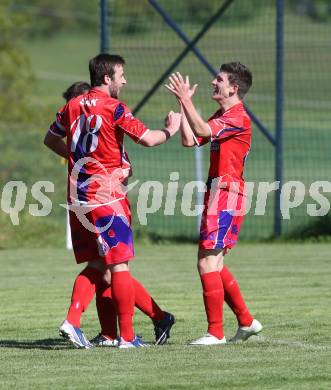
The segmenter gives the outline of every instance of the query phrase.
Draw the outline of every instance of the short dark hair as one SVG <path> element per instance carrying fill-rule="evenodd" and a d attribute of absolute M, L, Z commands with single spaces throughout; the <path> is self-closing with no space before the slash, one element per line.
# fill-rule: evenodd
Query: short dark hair
<path fill-rule="evenodd" d="M 102 85 L 104 81 L 104 77 L 107 75 L 112 78 L 115 72 L 115 65 L 125 65 L 125 60 L 121 56 L 117 55 L 111 55 L 106 53 L 102 53 L 92 58 L 89 62 L 89 67 L 91 86 L 98 86 Z"/>
<path fill-rule="evenodd" d="M 66 101 L 67 102 L 73 98 L 81 95 L 90 90 L 91 87 L 90 86 L 87 82 L 79 81 L 72 84 L 72 85 L 68 87 L 66 91 L 64 91 L 62 95 L 63 97 Z"/>
<path fill-rule="evenodd" d="M 231 62 L 229 63 L 221 64 L 220 71 L 228 74 L 228 79 L 231 85 L 236 84 L 238 85 L 238 95 L 240 99 L 244 99 L 243 98 L 250 88 L 252 84 L 253 77 L 251 71 L 244 65 L 239 62 Z"/>

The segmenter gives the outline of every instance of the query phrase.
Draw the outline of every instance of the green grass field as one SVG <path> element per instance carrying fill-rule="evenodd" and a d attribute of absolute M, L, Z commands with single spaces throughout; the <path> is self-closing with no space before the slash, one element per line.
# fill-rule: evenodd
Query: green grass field
<path fill-rule="evenodd" d="M 203 333 L 206 328 L 199 281 L 195 268 L 195 245 L 160 246 L 139 244 L 136 249 L 136 258 L 132 265 L 132 273 L 140 279 L 162 306 L 178 317 L 168 345 L 140 350 L 123 350 L 109 349 L 75 350 L 58 337 L 57 328 L 65 316 L 73 281 L 79 269 L 74 263 L 72 254 L 64 250 L 44 249 L 0 250 L 2 269 L 0 276 L 0 299 L 1 303 L 0 326 L 0 389 L 83 389 L 246 389 L 329 389 L 331 382 L 330 367 L 331 347 L 330 324 L 330 244 L 240 244 L 228 255 L 227 262 L 239 281 L 252 313 L 264 324 L 264 332 L 259 336 L 243 344 L 218 347 L 188 347 L 187 342 Z M 99 331 L 94 302 L 83 316 L 82 326 L 87 336 L 91 338 Z M 153 339 L 152 327 L 149 319 L 137 312 L 134 328 L 149 342 Z M 225 308 L 225 332 L 228 337 L 234 333 L 236 326 L 232 313 Z"/>

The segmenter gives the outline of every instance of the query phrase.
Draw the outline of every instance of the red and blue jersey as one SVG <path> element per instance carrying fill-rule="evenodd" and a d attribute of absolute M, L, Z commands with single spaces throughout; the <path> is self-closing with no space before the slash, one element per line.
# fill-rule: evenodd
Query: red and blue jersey
<path fill-rule="evenodd" d="M 204 210 L 200 230 L 200 248 L 207 249 L 222 249 L 227 250 L 231 248 L 236 244 L 243 219 L 243 211 L 245 207 L 244 184 L 243 171 L 246 158 L 250 149 L 251 141 L 251 121 L 241 101 L 224 112 L 218 110 L 208 121 L 211 133 L 210 138 L 203 138 L 199 137 L 196 142 L 201 145 L 211 141 L 210 152 L 210 164 L 208 176 L 207 189 L 204 201 Z M 214 179 L 217 179 L 215 188 L 212 184 Z"/>
<path fill-rule="evenodd" d="M 242 192 L 244 183 L 243 172 L 245 161 L 250 149 L 251 141 L 251 120 L 244 107 L 243 103 L 239 102 L 223 113 L 220 109 L 207 121 L 210 128 L 211 134 L 210 138 L 204 138 L 198 137 L 197 142 L 200 146 L 211 141 L 210 154 L 209 180 L 216 178 L 220 178 L 221 182 L 226 183 L 225 189 L 229 189 L 230 183 L 238 183 L 240 188 L 239 192 Z"/>
<path fill-rule="evenodd" d="M 109 190 L 109 177 L 113 175 L 112 181 L 122 182 L 128 175 L 131 170 L 131 164 L 123 144 L 124 134 L 128 135 L 134 142 L 139 143 L 149 130 L 142 122 L 135 118 L 124 103 L 97 89 L 91 89 L 88 94 L 77 97 L 71 100 L 63 107 L 59 111 L 49 131 L 53 134 L 60 137 L 67 137 L 68 163 L 68 202 L 72 203 L 76 201 L 88 202 L 98 197 L 98 203 L 107 203 L 110 193 L 114 188 Z M 117 195 L 112 192 L 112 197 Z M 102 192 L 100 187 L 104 187 Z"/>

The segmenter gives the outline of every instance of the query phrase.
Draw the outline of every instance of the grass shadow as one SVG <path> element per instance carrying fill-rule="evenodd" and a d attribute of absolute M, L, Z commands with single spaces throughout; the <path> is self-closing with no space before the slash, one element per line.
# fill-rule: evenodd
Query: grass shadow
<path fill-rule="evenodd" d="M 47 339 L 33 340 L 32 341 L 26 340 L 0 340 L 0 348 L 7 348 L 28 349 L 54 350 L 74 349 L 74 347 L 64 340 L 57 338 L 56 339 L 52 338 Z"/>

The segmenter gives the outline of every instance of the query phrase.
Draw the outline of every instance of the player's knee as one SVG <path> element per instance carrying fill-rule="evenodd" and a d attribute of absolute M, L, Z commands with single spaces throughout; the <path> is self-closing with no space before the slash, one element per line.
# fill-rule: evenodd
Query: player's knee
<path fill-rule="evenodd" d="M 109 265 L 109 268 L 111 272 L 118 272 L 129 271 L 129 266 L 127 261 L 125 262 L 119 263 L 117 264 Z"/>
<path fill-rule="evenodd" d="M 205 273 L 212 272 L 216 270 L 217 270 L 210 258 L 206 257 L 203 257 L 198 259 L 198 263 L 197 265 L 199 274 L 201 275 Z"/>
<path fill-rule="evenodd" d="M 206 264 L 205 259 L 199 259 L 197 264 L 197 268 L 200 275 L 206 272 Z"/>
<path fill-rule="evenodd" d="M 104 284 L 110 285 L 111 283 L 111 273 L 110 269 L 106 269 L 106 270 L 103 276 L 103 281 L 106 283 Z"/>
<path fill-rule="evenodd" d="M 221 268 L 223 265 L 223 255 L 221 250 L 204 250 L 200 249 L 198 255 L 198 271 L 200 275 L 211 272 L 219 272 Z"/>

